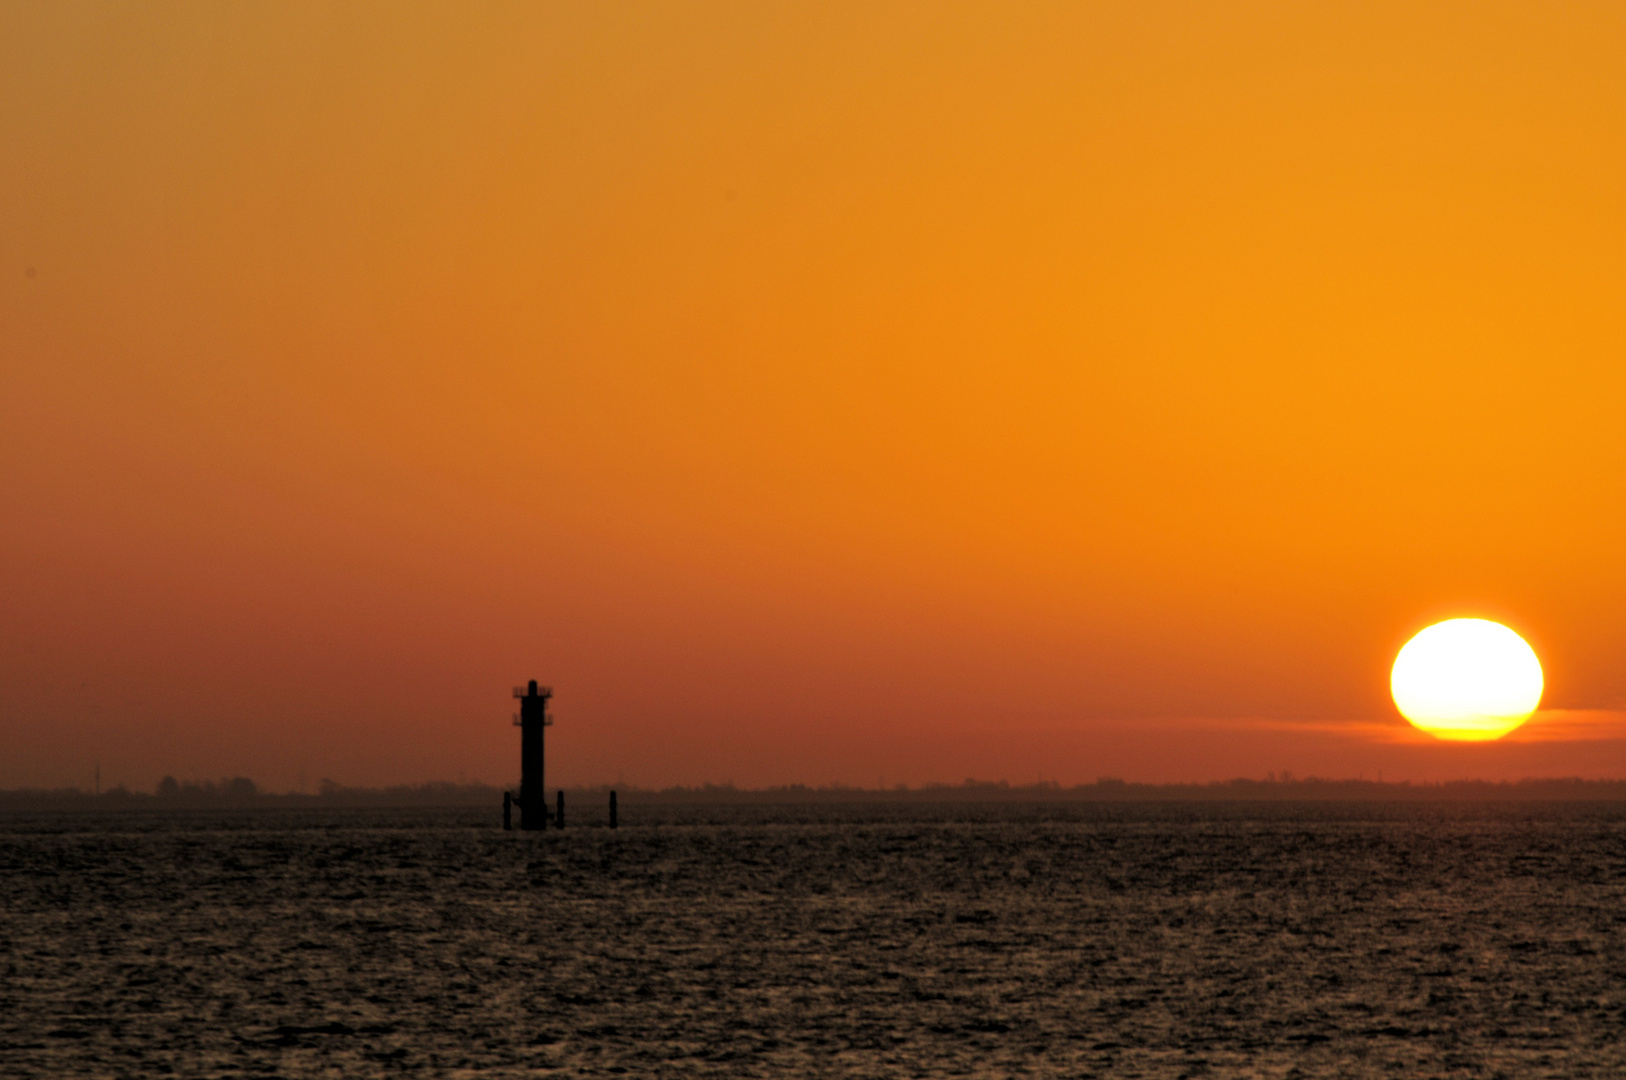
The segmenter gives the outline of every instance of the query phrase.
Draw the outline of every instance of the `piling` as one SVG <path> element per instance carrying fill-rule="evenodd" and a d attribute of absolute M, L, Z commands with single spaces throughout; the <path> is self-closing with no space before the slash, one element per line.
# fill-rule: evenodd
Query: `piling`
<path fill-rule="evenodd" d="M 557 794 L 555 819 L 557 828 L 562 829 L 564 825 L 565 794 L 561 788 Z"/>
<path fill-rule="evenodd" d="M 613 829 L 618 827 L 617 798 L 617 793 L 612 789 L 609 793 L 609 827 Z"/>
<path fill-rule="evenodd" d="M 503 831 L 509 831 L 512 829 L 512 796 L 511 792 L 505 790 L 503 794 L 502 815 Z"/>

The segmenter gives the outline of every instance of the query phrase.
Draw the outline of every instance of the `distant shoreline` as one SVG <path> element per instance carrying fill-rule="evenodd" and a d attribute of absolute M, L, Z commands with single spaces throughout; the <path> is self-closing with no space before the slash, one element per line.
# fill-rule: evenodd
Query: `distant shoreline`
<path fill-rule="evenodd" d="M 1325 780 L 1313 778 L 1276 780 L 1238 779 L 1196 784 L 1148 784 L 1109 779 L 1068 787 L 1054 783 L 1016 784 L 977 781 L 879 789 L 839 786 L 792 785 L 754 789 L 722 785 L 649 789 L 620 784 L 565 788 L 567 802 L 597 802 L 613 787 L 622 796 L 649 805 L 719 804 L 772 805 L 847 803 L 1059 803 L 1238 802 L 1547 801 L 1626 802 L 1626 780 L 1587 780 L 1576 778 L 1533 778 L 1516 781 L 1385 782 L 1369 780 Z M 223 784 L 186 785 L 156 794 L 118 788 L 97 794 L 76 788 L 0 790 L 0 810 L 52 810 L 140 811 L 237 808 L 288 809 L 497 806 L 504 788 L 482 784 L 431 783 L 374 788 L 346 787 L 329 783 L 317 794 L 264 792 L 240 778 Z"/>

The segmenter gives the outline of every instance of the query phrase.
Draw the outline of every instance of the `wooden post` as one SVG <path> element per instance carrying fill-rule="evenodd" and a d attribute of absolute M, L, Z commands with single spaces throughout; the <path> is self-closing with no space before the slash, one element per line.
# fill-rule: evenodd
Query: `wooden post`
<path fill-rule="evenodd" d="M 618 827 L 617 800 L 617 793 L 612 789 L 609 794 L 609 827 L 613 829 Z"/>
<path fill-rule="evenodd" d="M 562 829 L 564 826 L 564 817 L 565 795 L 562 789 L 557 792 L 556 809 L 556 827 Z"/>
<path fill-rule="evenodd" d="M 503 827 L 504 831 L 510 831 L 512 827 L 512 793 L 506 790 L 503 793 L 502 817 Z"/>

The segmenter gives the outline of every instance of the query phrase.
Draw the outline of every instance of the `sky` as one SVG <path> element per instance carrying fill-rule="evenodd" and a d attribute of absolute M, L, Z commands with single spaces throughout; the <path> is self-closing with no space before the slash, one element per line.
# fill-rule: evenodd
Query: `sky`
<path fill-rule="evenodd" d="M 270 788 L 517 778 L 513 686 L 533 677 L 555 688 L 549 784 L 919 784 L 967 779 L 1202 781 L 1271 773 L 1397 779 L 1626 776 L 1626 260 L 1626 9 L 1615 3 L 866 3 L 223 4 L 0 3 L 0 788 L 247 775 Z M 1544 711 L 1500 743 L 1442 744 L 1406 726 L 1387 695 L 1394 653 L 1420 628 L 1454 615 L 1500 619 L 1531 642 L 1546 669 Z"/>

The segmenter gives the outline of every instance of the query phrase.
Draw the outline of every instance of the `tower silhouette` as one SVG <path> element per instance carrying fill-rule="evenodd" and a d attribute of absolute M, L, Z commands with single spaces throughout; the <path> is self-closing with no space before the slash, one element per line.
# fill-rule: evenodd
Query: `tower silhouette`
<path fill-rule="evenodd" d="M 554 723 L 547 710 L 552 688 L 538 686 L 537 680 L 531 680 L 526 688 L 515 688 L 514 695 L 520 702 L 521 712 L 514 720 L 522 735 L 521 758 L 521 785 L 517 802 L 521 811 L 521 829 L 528 831 L 541 830 L 547 828 L 548 812 L 544 789 L 544 729 Z"/>

